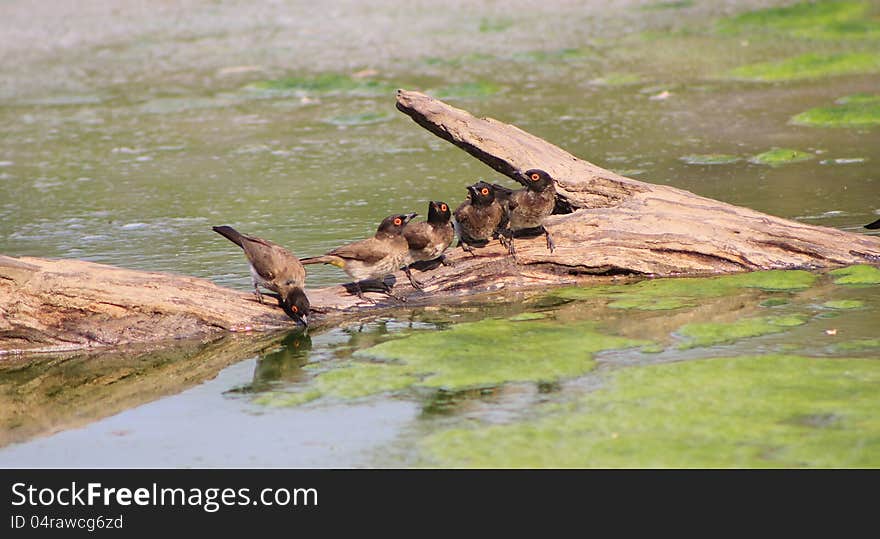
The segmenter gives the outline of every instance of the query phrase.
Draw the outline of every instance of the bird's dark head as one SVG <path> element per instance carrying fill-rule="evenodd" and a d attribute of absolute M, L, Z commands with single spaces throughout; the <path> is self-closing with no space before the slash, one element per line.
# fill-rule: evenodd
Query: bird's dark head
<path fill-rule="evenodd" d="M 482 181 L 480 181 L 468 187 L 469 195 L 472 204 L 480 206 L 490 205 L 495 199 L 495 190 L 492 184 Z"/>
<path fill-rule="evenodd" d="M 441 225 L 448 223 L 451 217 L 451 212 L 449 207 L 445 202 L 439 201 L 430 201 L 428 209 L 428 222 L 432 224 Z"/>
<path fill-rule="evenodd" d="M 396 235 L 400 235 L 408 222 L 418 215 L 417 213 L 410 213 L 408 214 L 401 214 L 388 216 L 383 220 L 377 230 L 377 234 Z"/>
<path fill-rule="evenodd" d="M 298 287 L 291 287 L 282 298 L 281 305 L 286 314 L 302 325 L 308 328 L 308 318 L 310 311 L 310 303 L 308 298 L 302 288 Z"/>
<path fill-rule="evenodd" d="M 524 172 L 523 176 L 524 180 L 523 183 L 529 189 L 533 191 L 542 191 L 548 187 L 553 185 L 553 178 L 546 172 L 540 169 L 531 169 Z"/>

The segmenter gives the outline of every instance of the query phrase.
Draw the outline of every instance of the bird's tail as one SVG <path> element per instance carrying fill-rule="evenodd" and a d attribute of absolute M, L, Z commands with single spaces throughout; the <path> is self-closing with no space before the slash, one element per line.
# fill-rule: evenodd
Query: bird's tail
<path fill-rule="evenodd" d="M 243 245 L 242 240 L 242 234 L 241 234 L 230 226 L 224 226 L 216 226 L 212 227 L 212 230 L 220 234 L 228 239 L 240 247 L 244 246 Z"/>
<path fill-rule="evenodd" d="M 341 267 L 343 263 L 342 259 L 339 257 L 331 255 L 323 255 L 321 256 L 304 258 L 299 260 L 303 265 L 316 264 L 330 264 Z"/>
<path fill-rule="evenodd" d="M 864 228 L 869 229 L 880 229 L 880 219 L 866 225 L 864 225 Z"/>

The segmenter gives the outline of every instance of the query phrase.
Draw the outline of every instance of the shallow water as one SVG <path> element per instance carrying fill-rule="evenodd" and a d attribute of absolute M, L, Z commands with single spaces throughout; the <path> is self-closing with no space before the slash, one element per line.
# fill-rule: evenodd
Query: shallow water
<path fill-rule="evenodd" d="M 875 55 L 877 7 L 863 2 L 866 31 L 829 37 L 828 23 L 793 12 L 785 17 L 806 22 L 780 27 L 726 16 L 775 2 L 684 3 L 618 2 L 587 7 L 566 2 L 518 5 L 518 9 L 461 4 L 410 3 L 405 11 L 391 3 L 336 3 L 326 12 L 304 4 L 182 4 L 142 13 L 140 6 L 33 14 L 24 2 L 0 5 L 2 78 L 0 82 L 0 252 L 16 256 L 73 257 L 135 268 L 191 274 L 243 289 L 250 288 L 244 260 L 235 247 L 209 230 L 211 225 L 229 224 L 288 246 L 302 257 L 369 234 L 388 212 L 423 211 L 427 200 L 461 201 L 466 183 L 498 175 L 459 150 L 429 134 L 394 109 L 394 87 L 426 90 L 474 113 L 511 122 L 595 163 L 642 180 L 672 185 L 783 217 L 855 231 L 880 213 L 880 127 L 869 122 L 852 127 L 818 127 L 794 123 L 794 116 L 856 94 L 880 92 L 880 77 L 870 60 L 836 74 L 785 78 L 745 81 L 739 68 L 812 54 Z M 708 358 L 781 353 L 803 356 L 877 359 L 878 286 L 843 287 L 824 277 L 803 291 L 771 292 L 748 288 L 716 296 L 602 299 L 526 296 L 423 311 L 301 339 L 291 337 L 229 368 L 221 363 L 185 384 L 152 384 L 140 400 L 90 410 L 75 418 L 58 410 L 82 400 L 41 400 L 42 416 L 8 416 L 3 439 L 9 443 L 71 427 L 60 433 L 0 450 L 0 463 L 11 465 L 267 465 L 287 466 L 494 465 L 480 458 L 477 443 L 458 431 L 542 419 L 545 409 L 581 414 L 586 394 L 612 387 L 613 371 Z M 396 371 L 366 349 L 411 332 L 433 334 L 436 347 L 482 346 L 446 339 L 439 328 L 525 313 L 541 312 L 545 319 L 504 323 L 535 325 L 537 333 L 516 346 L 546 346 L 541 324 L 557 324 L 579 334 L 618 339 L 591 357 L 546 362 L 533 371 L 499 363 L 492 379 L 473 382 L 451 366 L 458 356 L 407 367 L 417 350 L 398 350 Z M 4 398 L 13 402 L 75 364 L 81 371 L 69 391 L 89 387 L 89 360 L 45 362 L 27 372 L 6 364 L 0 373 Z M 717 465 L 878 465 L 877 422 L 849 424 L 844 410 L 834 428 L 864 431 L 868 458 L 821 461 L 746 456 Z M 775 148 L 803 151 L 808 160 L 774 166 L 756 163 L 754 157 Z M 676 458 L 653 460 L 647 451 L 622 460 L 595 458 L 593 465 L 687 465 Z M 144 359 L 137 376 L 158 380 L 159 364 L 190 361 L 194 351 L 172 358 Z M 310 287 L 340 282 L 338 269 L 312 266 Z M 499 455 L 498 465 L 554 465 L 554 461 L 506 460 Z M 864 303 L 848 310 L 824 305 L 841 299 Z M 114 378 L 113 364 L 105 361 L 94 378 Z M 713 153 L 728 155 L 720 164 L 697 164 Z M 558 465 L 590 466 L 592 461 L 559 459 Z M 455 443 L 475 444 L 472 461 Z M 521 433 L 501 430 L 496 434 L 516 442 Z M 686 336 L 698 334 L 703 344 L 691 346 Z M 744 321 L 732 329 L 706 325 Z M 761 307 L 781 295 L 787 304 Z M 651 341 L 628 349 L 622 341 Z M 804 37 L 805 27 L 826 29 Z M 860 370 L 853 378 L 872 383 Z"/>

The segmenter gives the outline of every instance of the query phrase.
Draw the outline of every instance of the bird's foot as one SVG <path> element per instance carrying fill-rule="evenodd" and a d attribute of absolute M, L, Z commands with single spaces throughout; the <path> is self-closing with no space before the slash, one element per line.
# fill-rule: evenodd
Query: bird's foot
<path fill-rule="evenodd" d="M 445 255 L 441 255 L 439 258 L 441 265 L 450 267 L 454 267 L 455 263 L 447 258 Z"/>
<path fill-rule="evenodd" d="M 404 267 L 404 271 L 414 289 L 420 290 L 420 291 L 424 289 L 424 284 L 415 279 L 413 276 L 409 266 Z M 390 290 L 390 288 L 387 289 Z"/>
<path fill-rule="evenodd" d="M 354 285 L 354 292 L 360 300 L 374 304 L 376 303 L 375 300 L 366 297 L 364 294 L 359 282 L 355 282 Z"/>
<path fill-rule="evenodd" d="M 514 238 L 512 232 L 503 234 L 499 235 L 499 240 L 503 246 L 507 249 L 510 256 L 515 256 L 516 252 L 514 242 Z"/>
<path fill-rule="evenodd" d="M 407 301 L 404 297 L 396 295 L 392 292 L 392 287 L 386 284 L 385 285 L 384 293 L 388 296 L 402 303 L 404 303 Z"/>
<path fill-rule="evenodd" d="M 263 298 L 261 292 L 260 294 L 259 290 L 255 289 L 254 292 L 254 294 L 257 300 L 260 304 L 264 304 Z"/>
<path fill-rule="evenodd" d="M 546 239 L 546 243 L 547 249 L 551 252 L 549 253 L 553 253 L 555 249 L 555 243 L 552 237 L 552 236 L 546 228 L 544 228 L 544 232 Z"/>

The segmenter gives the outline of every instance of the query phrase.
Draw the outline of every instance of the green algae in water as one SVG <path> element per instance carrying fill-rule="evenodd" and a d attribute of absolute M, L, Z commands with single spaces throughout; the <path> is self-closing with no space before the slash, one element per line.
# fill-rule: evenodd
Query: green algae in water
<path fill-rule="evenodd" d="M 763 307 L 767 307 L 770 308 L 789 304 L 788 300 L 784 298 L 769 298 L 769 299 L 762 301 L 759 305 Z"/>
<path fill-rule="evenodd" d="M 858 340 L 847 341 L 835 344 L 832 349 L 837 352 L 857 352 L 869 350 L 880 349 L 880 339 L 860 339 Z"/>
<path fill-rule="evenodd" d="M 772 270 L 766 271 L 736 274 L 724 277 L 718 278 L 721 282 L 725 282 L 737 287 L 746 288 L 756 288 L 767 291 L 796 291 L 806 289 L 813 285 L 817 278 L 815 274 L 802 270 Z"/>
<path fill-rule="evenodd" d="M 585 396 L 574 410 L 563 410 L 532 421 L 473 429 L 451 429 L 429 436 L 421 446 L 428 463 L 442 466 L 503 467 L 877 467 L 880 463 L 880 418 L 877 388 L 880 383 L 880 369 L 874 359 L 817 359 L 795 356 L 768 355 L 762 356 L 712 359 L 621 369 L 601 389 Z M 835 418 L 831 421 L 812 421 L 804 418 Z"/>
<path fill-rule="evenodd" d="M 246 87 L 252 90 L 283 94 L 299 94 L 304 93 L 325 94 L 344 93 L 376 95 L 391 92 L 395 89 L 393 85 L 382 81 L 355 78 L 345 75 L 328 73 L 309 77 L 289 77 L 252 83 Z"/>
<path fill-rule="evenodd" d="M 880 125 L 880 95 L 867 96 L 862 94 L 838 100 L 836 105 L 813 108 L 794 116 L 791 121 L 796 124 L 821 127 L 867 127 Z"/>
<path fill-rule="evenodd" d="M 756 155 L 749 159 L 750 163 L 762 165 L 777 166 L 810 160 L 815 157 L 813 154 L 791 149 L 777 148 Z"/>
<path fill-rule="evenodd" d="M 872 3 L 865 1 L 841 1 L 828 0 L 815 2 L 803 2 L 791 6 L 758 10 L 721 20 L 718 25 L 719 32 L 737 34 L 747 32 L 760 32 L 773 35 L 782 33 L 798 38 L 831 40 L 854 39 L 874 39 L 880 37 L 880 21 L 867 15 Z"/>
<path fill-rule="evenodd" d="M 844 310 L 861 308 L 865 305 L 863 301 L 855 300 L 834 300 L 823 303 L 823 306 L 827 308 Z"/>
<path fill-rule="evenodd" d="M 544 313 L 522 313 L 511 317 L 507 320 L 514 321 L 524 321 L 544 319 L 548 316 Z"/>
<path fill-rule="evenodd" d="M 662 310 L 671 310 L 689 307 L 693 307 L 697 304 L 682 298 L 673 297 L 655 298 L 637 298 L 633 297 L 614 301 L 608 304 L 608 308 L 621 309 L 633 309 L 649 311 Z"/>
<path fill-rule="evenodd" d="M 267 392 L 253 399 L 254 404 L 271 407 L 295 407 L 323 397 L 342 399 L 354 399 L 377 394 L 401 390 L 411 386 L 419 380 L 407 368 L 397 365 L 355 362 L 320 374 L 314 380 L 314 387 L 307 390 L 296 392 Z"/>
<path fill-rule="evenodd" d="M 832 76 L 854 74 L 867 74 L 880 72 L 880 54 L 874 53 L 858 53 L 820 54 L 810 53 L 777 62 L 766 62 L 739 67 L 727 73 L 728 77 L 739 79 L 765 81 L 777 81 L 827 77 Z"/>
<path fill-rule="evenodd" d="M 629 348 L 648 344 L 642 341 L 600 334 L 592 323 L 575 323 L 560 325 L 553 321 L 512 321 L 488 319 L 477 322 L 457 324 L 448 330 L 422 333 L 390 341 L 356 352 L 354 356 L 393 361 L 405 366 L 413 373 L 425 375 L 419 385 L 448 389 L 460 389 L 498 385 L 506 382 L 551 381 L 583 375 L 594 367 L 593 353 L 605 350 Z"/>
<path fill-rule="evenodd" d="M 317 399 L 321 397 L 321 392 L 317 390 L 309 390 L 300 392 L 265 392 L 254 398 L 252 402 L 259 405 L 274 408 L 298 406 Z"/>
<path fill-rule="evenodd" d="M 315 380 L 318 391 L 322 394 L 344 399 L 357 398 L 375 394 L 405 389 L 418 381 L 409 368 L 398 365 L 381 364 L 354 362 L 352 364 L 322 373 Z"/>
<path fill-rule="evenodd" d="M 693 154 L 680 157 L 680 160 L 688 164 L 697 165 L 720 165 L 736 163 L 742 159 L 739 156 L 730 154 Z"/>
<path fill-rule="evenodd" d="M 880 284 L 880 269 L 867 265 L 856 265 L 843 268 L 837 269 L 828 273 L 835 278 L 833 283 L 841 285 L 865 285 Z"/>
<path fill-rule="evenodd" d="M 747 318 L 728 323 L 714 323 L 710 322 L 685 324 L 676 332 L 689 340 L 679 345 L 680 351 L 693 348 L 732 343 L 741 339 L 783 332 L 792 327 L 802 325 L 807 322 L 804 318 L 797 316 L 783 316 L 779 317 L 769 317 Z"/>
<path fill-rule="evenodd" d="M 377 123 L 379 123 L 390 120 L 392 116 L 385 113 L 369 112 L 335 116 L 325 120 L 326 123 L 339 126 L 348 126 L 367 125 Z"/>
<path fill-rule="evenodd" d="M 567 300 L 579 300 L 608 299 L 608 308 L 621 309 L 633 309 L 646 311 L 669 310 L 693 307 L 697 305 L 700 298 L 720 297 L 733 294 L 744 288 L 754 288 L 770 292 L 799 291 L 809 288 L 816 280 L 816 275 L 802 270 L 769 270 L 771 271 L 753 272 L 706 278 L 669 278 L 642 281 L 634 284 L 603 286 L 562 288 L 552 292 L 549 297 Z"/>
<path fill-rule="evenodd" d="M 499 92 L 502 89 L 497 85 L 489 82 L 482 81 L 478 82 L 472 82 L 446 86 L 438 89 L 433 92 L 435 96 L 442 99 L 455 98 L 482 98 L 491 96 Z"/>

